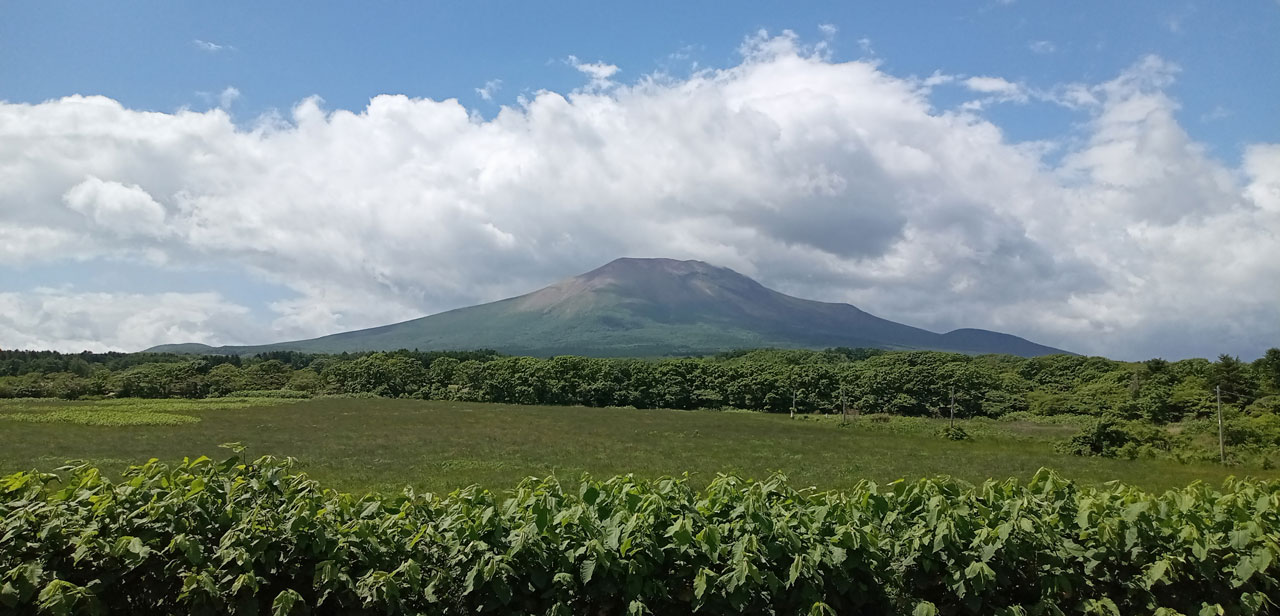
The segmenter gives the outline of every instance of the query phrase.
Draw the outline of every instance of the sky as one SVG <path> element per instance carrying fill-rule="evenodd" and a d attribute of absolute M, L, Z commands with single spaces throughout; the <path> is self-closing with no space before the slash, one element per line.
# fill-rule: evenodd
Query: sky
<path fill-rule="evenodd" d="M 1238 356 L 1249 360 L 1280 344 L 1280 40 L 1280 1 L 982 2 L 747 2 L 545 3 L 128 3 L 6 2 L 0 13 L 0 348 L 137 351 L 161 343 L 251 344 L 297 339 L 374 326 L 524 293 L 624 256 L 698 259 L 735 269 L 773 288 L 805 298 L 849 302 L 882 317 L 940 332 L 961 327 L 991 328 L 1076 352 L 1126 359 Z"/>

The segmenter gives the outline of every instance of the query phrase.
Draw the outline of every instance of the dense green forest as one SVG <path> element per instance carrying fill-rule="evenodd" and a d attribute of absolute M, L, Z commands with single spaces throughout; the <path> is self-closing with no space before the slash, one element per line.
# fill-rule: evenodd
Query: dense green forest
<path fill-rule="evenodd" d="M 310 394 L 367 393 L 383 396 L 514 403 L 657 408 L 734 408 L 765 411 L 838 412 L 845 406 L 854 412 L 923 416 L 949 411 L 953 393 L 957 417 L 996 417 L 1021 410 L 1037 415 L 1106 415 L 1164 423 L 1211 414 L 1216 408 L 1216 391 L 1220 389 L 1223 404 L 1231 409 L 1275 413 L 1280 407 L 1280 348 L 1249 364 L 1224 354 L 1216 360 L 1121 362 L 1098 357 L 1060 355 L 1032 358 L 919 351 L 903 352 L 838 348 L 824 351 L 758 350 L 732 352 L 710 357 L 656 360 L 608 359 L 562 356 L 549 359 L 504 356 L 493 351 L 415 352 L 321 355 L 282 351 L 248 357 L 157 354 L 62 354 L 54 352 L 0 351 L 0 397 L 53 397 L 71 399 L 99 396 L 159 398 L 169 397 L 204 398 L 246 391 L 281 390 Z"/>
<path fill-rule="evenodd" d="M 1251 363 L 1226 355 L 1210 360 L 1124 362 L 1095 357 L 1060 355 L 1031 358 L 937 352 L 834 348 L 823 351 L 783 350 L 746 350 L 707 357 L 652 360 L 563 356 L 546 359 L 507 356 L 491 351 L 377 353 L 321 355 L 282 351 L 248 357 L 153 354 L 61 354 L 53 352 L 0 351 L 0 397 L 50 397 L 73 399 L 101 397 L 200 398 L 251 394 L 261 396 L 367 395 L 481 402 L 686 409 L 739 409 L 774 412 L 889 414 L 907 416 L 940 416 L 1005 418 L 1024 417 L 1045 421 L 1078 422 L 1085 429 L 1068 448 L 1081 455 L 1153 455 L 1186 449 L 1187 441 L 1211 433 L 1216 442 L 1216 415 L 1220 398 L 1227 424 L 1225 440 L 1235 446 L 1280 452 L 1280 348 Z"/>

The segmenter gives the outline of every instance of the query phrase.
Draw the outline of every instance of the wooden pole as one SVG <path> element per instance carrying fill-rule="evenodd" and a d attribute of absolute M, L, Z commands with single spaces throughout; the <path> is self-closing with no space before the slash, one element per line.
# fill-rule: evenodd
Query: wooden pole
<path fill-rule="evenodd" d="M 954 416 L 955 406 L 954 385 L 950 389 L 950 427 L 954 429 Z"/>
<path fill-rule="evenodd" d="M 842 424 L 847 424 L 847 407 L 843 384 L 842 382 L 840 388 L 840 393 L 842 409 Z"/>
<path fill-rule="evenodd" d="M 1225 465 L 1225 446 L 1223 422 L 1223 417 L 1221 401 L 1221 390 L 1220 386 L 1215 387 L 1217 402 L 1218 430 L 1219 434 L 1220 454 L 1220 462 Z"/>

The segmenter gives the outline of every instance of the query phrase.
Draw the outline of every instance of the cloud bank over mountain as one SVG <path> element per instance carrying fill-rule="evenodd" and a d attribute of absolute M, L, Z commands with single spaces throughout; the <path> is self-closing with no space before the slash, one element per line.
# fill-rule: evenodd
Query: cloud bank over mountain
<path fill-rule="evenodd" d="M 893 76 L 874 61 L 834 62 L 823 45 L 761 33 L 744 43 L 740 64 L 681 77 L 657 74 L 619 82 L 627 67 L 581 62 L 588 82 L 572 93 L 537 92 L 487 118 L 455 102 L 379 95 L 363 111 L 327 110 L 320 99 L 303 100 L 289 112 L 238 125 L 224 109 L 167 113 L 133 110 L 100 96 L 72 96 L 37 104 L 0 103 L 0 270 L 109 261 L 199 274 L 199 265 L 218 262 L 288 290 L 257 308 L 232 302 L 228 290 L 87 292 L 70 282 L 0 293 L 0 346 L 132 350 L 175 340 L 236 345 L 302 338 L 411 318 L 446 309 L 516 295 L 624 255 L 699 259 L 730 267 L 791 295 L 854 304 L 874 314 L 940 332 L 964 325 L 1004 331 L 1072 350 L 1124 358 L 1203 356 L 1226 352 L 1252 357 L 1280 341 L 1280 144 L 1248 144 L 1238 165 L 1213 155 L 1178 123 L 1178 103 L 1167 93 L 1179 69 L 1158 57 L 1139 58 L 1127 71 L 1099 84 L 1061 84 L 1044 92 L 998 76 Z M 1050 105 L 1078 115 L 1079 130 L 1050 141 L 1012 142 L 985 111 L 997 105 Z M 974 99 L 947 109 L 932 102 L 940 87 Z"/>

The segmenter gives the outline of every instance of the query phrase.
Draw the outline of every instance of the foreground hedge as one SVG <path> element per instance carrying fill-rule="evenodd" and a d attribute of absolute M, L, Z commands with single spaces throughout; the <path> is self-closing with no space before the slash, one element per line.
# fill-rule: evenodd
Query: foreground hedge
<path fill-rule="evenodd" d="M 780 477 L 759 483 L 721 476 L 699 493 L 680 480 L 641 481 L 628 477 L 583 482 L 571 491 L 552 481 L 527 480 L 505 498 L 472 487 L 446 496 L 354 497 L 323 489 L 286 461 L 264 458 L 250 465 L 202 458 L 173 467 L 154 462 L 129 470 L 121 482 L 111 482 L 90 466 L 69 467 L 60 475 L 21 472 L 0 481 L 0 613 L 472 614 L 958 614 L 1243 614 L 1276 613 L 1280 482 L 1228 481 L 1220 491 L 1199 484 L 1157 496 L 1119 485 L 1085 489 L 1043 470 L 1027 486 L 1008 480 L 975 486 L 947 479 L 862 485 L 841 493 L 791 489 Z"/>

